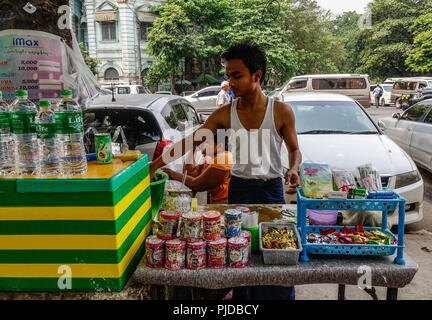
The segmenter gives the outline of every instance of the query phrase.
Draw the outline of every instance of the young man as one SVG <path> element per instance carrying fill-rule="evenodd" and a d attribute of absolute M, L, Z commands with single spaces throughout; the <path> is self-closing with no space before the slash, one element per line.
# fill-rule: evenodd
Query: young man
<path fill-rule="evenodd" d="M 290 106 L 266 96 L 262 93 L 261 84 L 265 78 L 266 68 L 266 59 L 265 54 L 258 46 L 248 43 L 241 43 L 232 46 L 222 55 L 231 89 L 237 98 L 233 102 L 223 106 L 212 113 L 202 127 L 193 133 L 193 145 L 193 149 L 202 142 L 197 137 L 202 137 L 208 129 L 214 136 L 218 129 L 229 129 L 237 136 L 229 141 L 236 146 L 233 148 L 234 164 L 232 169 L 228 193 L 228 202 L 232 204 L 285 204 L 282 179 L 281 151 L 282 143 L 287 146 L 290 167 L 285 176 L 285 184 L 290 184 L 288 193 L 295 193 L 295 188 L 299 185 L 300 180 L 298 172 L 301 161 L 301 154 L 298 146 L 294 114 Z M 270 286 L 268 287 L 254 287 L 258 290 L 248 290 L 242 293 L 246 299 L 289 299 L 294 291 L 287 288 Z M 166 152 L 171 156 L 171 162 L 190 150 L 184 150 L 186 145 L 185 139 L 176 144 Z M 155 170 L 166 165 L 164 154 L 150 164 L 150 173 L 152 177 Z M 181 152 L 174 156 L 176 148 L 181 148 Z M 234 299 L 240 298 L 234 290 Z"/>

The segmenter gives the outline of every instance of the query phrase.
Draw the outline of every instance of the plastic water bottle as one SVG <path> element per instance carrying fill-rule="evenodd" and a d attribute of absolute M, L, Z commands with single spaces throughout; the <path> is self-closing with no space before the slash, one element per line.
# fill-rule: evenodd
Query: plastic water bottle
<path fill-rule="evenodd" d="M 9 175 L 14 173 L 15 169 L 15 160 L 13 146 L 13 142 L 10 131 L 9 112 L 9 105 L 3 101 L 2 96 L 2 91 L 0 91 L 0 175 Z"/>
<path fill-rule="evenodd" d="M 62 100 L 59 102 L 55 111 L 55 117 L 57 125 L 57 131 L 60 150 L 60 170 L 63 175 L 81 175 L 87 172 L 87 162 L 83 139 L 83 134 L 84 130 L 83 125 L 82 111 L 80 107 L 72 98 L 72 90 L 62 90 L 61 93 Z"/>
<path fill-rule="evenodd" d="M 29 100 L 27 91 L 23 90 L 16 90 L 16 99 L 11 106 L 9 116 L 11 127 L 12 137 L 14 141 L 14 147 L 16 163 L 16 173 L 23 175 L 31 175 L 39 173 L 39 155 L 38 144 L 35 125 L 35 117 L 37 113 L 37 109 L 34 103 Z"/>
<path fill-rule="evenodd" d="M 58 175 L 60 173 L 59 166 L 59 156 L 58 143 L 56 135 L 56 125 L 55 114 L 51 107 L 50 101 L 42 100 L 39 103 L 39 111 L 36 116 L 35 122 L 36 124 L 36 130 L 39 147 L 39 156 L 40 174 L 46 176 Z"/>

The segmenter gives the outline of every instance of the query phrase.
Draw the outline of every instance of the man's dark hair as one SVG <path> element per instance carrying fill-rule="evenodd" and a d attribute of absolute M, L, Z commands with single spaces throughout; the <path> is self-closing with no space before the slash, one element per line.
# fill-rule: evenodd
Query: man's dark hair
<path fill-rule="evenodd" d="M 266 73 L 266 56 L 264 51 L 257 45 L 249 41 L 246 41 L 241 43 L 235 44 L 228 48 L 221 56 L 222 60 L 228 61 L 234 59 L 241 59 L 250 72 L 252 74 L 259 70 L 262 72 L 262 76 L 259 82 L 263 83 Z"/>

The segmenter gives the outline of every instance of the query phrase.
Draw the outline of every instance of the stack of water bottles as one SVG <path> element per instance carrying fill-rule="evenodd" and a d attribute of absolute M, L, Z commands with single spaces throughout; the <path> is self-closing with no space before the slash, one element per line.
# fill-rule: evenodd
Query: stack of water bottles
<path fill-rule="evenodd" d="M 49 176 L 64 175 L 68 176 L 81 175 L 87 172 L 87 162 L 83 139 L 83 131 L 82 111 L 80 107 L 72 98 L 72 90 L 61 90 L 61 101 L 53 107 L 49 101 L 45 100 L 39 101 L 39 110 L 33 102 L 29 100 L 27 90 L 16 90 L 16 98 L 11 107 L 4 102 L 0 90 L 0 175 L 39 175 Z"/>

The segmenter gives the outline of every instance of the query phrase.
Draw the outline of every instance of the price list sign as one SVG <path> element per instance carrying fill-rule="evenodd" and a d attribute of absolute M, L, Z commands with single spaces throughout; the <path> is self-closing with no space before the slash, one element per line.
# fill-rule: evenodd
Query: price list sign
<path fill-rule="evenodd" d="M 66 61 L 64 45 L 59 37 L 48 33 L 30 30 L 5 30 L 0 32 L 0 89 L 3 93 L 3 97 L 9 104 L 15 99 L 15 90 L 27 90 L 31 100 L 36 103 L 42 99 L 59 99 L 63 84 L 62 78 L 66 67 Z"/>

